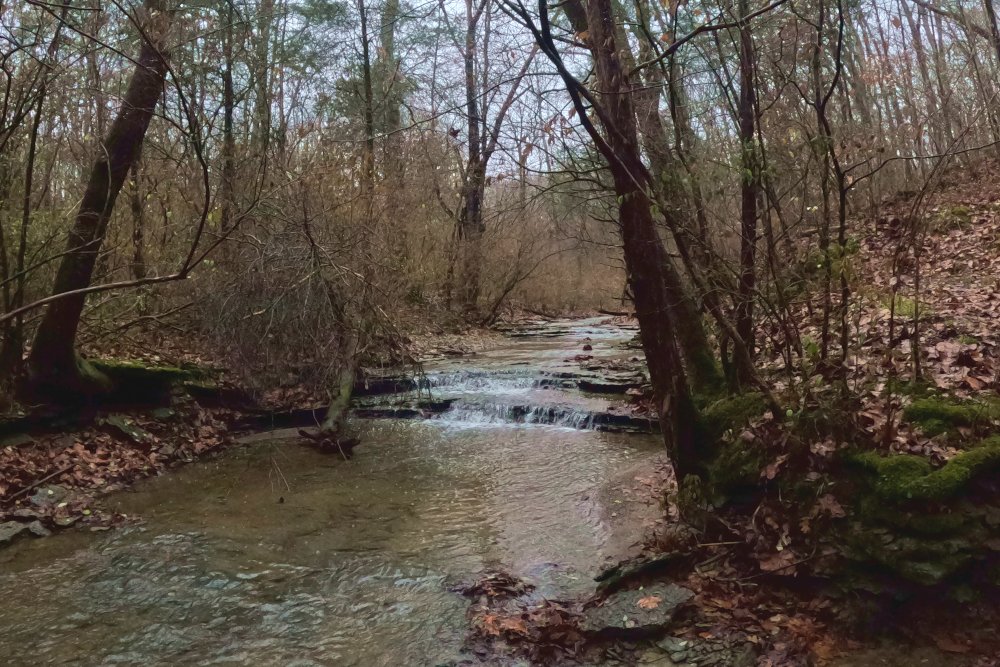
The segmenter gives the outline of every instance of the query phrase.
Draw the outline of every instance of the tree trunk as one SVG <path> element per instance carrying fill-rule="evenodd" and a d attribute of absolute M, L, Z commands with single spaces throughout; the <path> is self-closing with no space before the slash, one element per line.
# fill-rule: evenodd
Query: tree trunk
<path fill-rule="evenodd" d="M 374 193 L 375 185 L 374 152 L 374 99 L 372 79 L 372 65 L 370 55 L 367 14 L 367 10 L 364 0 L 357 0 L 361 33 L 363 100 L 363 115 L 365 134 L 365 145 L 363 159 L 363 190 L 369 205 L 369 216 L 372 212 L 371 199 Z"/>
<path fill-rule="evenodd" d="M 755 56 L 751 32 L 746 20 L 749 10 L 746 0 L 740 0 L 739 7 L 741 22 L 739 30 L 740 46 L 740 86 L 738 108 L 738 127 L 741 146 L 741 235 L 740 268 L 736 314 L 736 330 L 752 356 L 754 347 L 754 330 L 753 307 L 756 277 L 755 268 L 757 236 L 757 210 L 760 193 L 760 176 L 756 138 Z M 738 386 L 745 387 L 750 383 L 745 364 L 737 364 L 735 380 Z"/>
<path fill-rule="evenodd" d="M 400 64 L 396 54 L 395 39 L 400 17 L 400 0 L 386 0 L 381 13 L 379 67 L 381 85 L 385 139 L 383 145 L 383 180 L 389 184 L 385 191 L 385 219 L 394 226 L 391 238 L 392 250 L 400 266 L 399 276 L 409 276 L 411 272 L 411 254 L 407 220 L 404 210 L 405 164 L 404 144 L 400 135 L 402 98 Z"/>
<path fill-rule="evenodd" d="M 233 23 L 235 19 L 232 3 L 226 2 L 225 7 L 220 13 L 220 18 L 223 22 L 223 70 L 222 74 L 223 86 L 223 121 L 222 170 L 219 197 L 220 203 L 220 230 L 223 235 L 229 233 L 232 223 L 232 211 L 235 194 L 235 148 L 234 125 L 235 97 L 233 68 L 234 70 L 234 30 Z"/>
<path fill-rule="evenodd" d="M 270 46 L 272 25 L 275 19 L 274 0 L 260 0 L 257 21 L 256 49 L 254 55 L 253 74 L 255 86 L 254 132 L 253 145 L 259 153 L 258 157 L 265 162 L 270 145 L 272 118 L 271 64 L 270 60 L 271 52 Z"/>
<path fill-rule="evenodd" d="M 86 296 L 72 292 L 89 286 L 116 199 L 132 166 L 138 158 L 143 141 L 165 81 L 168 55 L 165 46 L 171 15 L 166 9 L 164 0 L 147 0 L 144 4 L 144 39 L 137 62 L 117 116 L 112 123 L 93 167 L 68 239 L 67 249 L 58 269 L 53 289 L 53 295 L 70 293 L 49 306 L 39 326 L 28 362 L 29 388 L 42 397 L 66 398 L 108 388 L 108 380 L 97 373 L 76 354 L 75 341 Z"/>
<path fill-rule="evenodd" d="M 461 263 L 462 269 L 460 274 L 463 283 L 459 293 L 463 310 L 470 314 L 476 310 L 479 293 L 482 236 L 484 232 L 482 207 L 485 185 L 485 166 L 482 159 L 482 121 L 478 98 L 479 92 L 476 83 L 475 67 L 477 26 L 482 10 L 474 5 L 473 0 L 466 0 L 466 32 L 463 56 L 464 60 L 468 134 L 467 143 L 468 158 L 463 196 L 463 207 L 459 215 L 458 225 Z"/>
<path fill-rule="evenodd" d="M 637 133 L 650 164 L 650 189 L 676 244 L 684 266 L 692 276 L 697 272 L 711 271 L 709 257 L 698 250 L 704 250 L 691 211 L 691 201 L 684 189 L 680 166 L 671 158 L 668 135 L 660 114 L 661 89 L 667 87 L 661 69 L 647 68 L 647 81 L 637 81 L 631 93 L 635 110 Z M 677 297 L 669 302 L 669 316 L 673 321 L 686 323 L 677 330 L 677 341 L 694 391 L 709 394 L 717 392 L 722 384 L 718 366 L 706 332 L 701 311 L 689 285 L 685 284 L 674 261 L 664 252 L 662 259 L 665 288 Z M 629 71 L 635 69 L 635 59 L 626 48 L 619 53 L 622 67 Z M 645 59 L 652 57 L 652 50 L 640 48 L 639 57 Z M 626 43 L 625 31 L 619 29 L 615 36 L 619 43 Z M 696 246 L 697 257 L 692 256 L 690 245 Z M 645 43 L 642 34 L 636 34 L 639 44 Z M 713 301 L 714 295 L 706 294 L 706 301 Z M 585 25 L 579 25 L 578 32 L 587 29 Z M 696 260 L 702 260 L 702 266 L 695 266 Z"/>
<path fill-rule="evenodd" d="M 620 60 L 610 0 L 590 0 L 586 5 L 586 17 L 589 30 L 587 40 L 594 58 L 598 87 L 601 91 L 605 135 L 598 144 L 609 164 L 619 205 L 619 223 L 629 283 L 633 294 L 641 339 L 658 405 L 663 434 L 678 479 L 683 479 L 687 474 L 702 474 L 698 432 L 699 420 L 678 345 L 677 327 L 685 325 L 670 318 L 671 307 L 682 296 L 669 290 L 665 250 L 652 215 L 652 203 L 647 189 L 650 178 L 642 162 L 631 86 Z"/>

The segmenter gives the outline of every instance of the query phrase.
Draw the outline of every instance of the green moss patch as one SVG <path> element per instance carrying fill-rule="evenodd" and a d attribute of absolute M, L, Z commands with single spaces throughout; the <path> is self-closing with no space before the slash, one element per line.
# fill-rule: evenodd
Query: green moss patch
<path fill-rule="evenodd" d="M 722 505 L 738 496 L 755 494 L 759 489 L 761 473 L 767 463 L 766 451 L 756 442 L 747 442 L 737 438 L 735 441 L 722 443 L 717 454 L 708 467 L 708 475 L 713 505 Z"/>
<path fill-rule="evenodd" d="M 906 319 L 912 318 L 917 314 L 918 302 L 913 299 L 897 294 L 894 298 L 890 296 L 884 297 L 880 300 L 883 306 L 887 309 L 893 310 L 896 318 Z M 933 314 L 933 310 L 925 303 L 919 303 L 919 310 L 921 317 L 928 317 Z"/>
<path fill-rule="evenodd" d="M 961 427 L 974 428 L 981 428 L 989 425 L 991 420 L 995 418 L 1000 410 L 994 405 L 972 401 L 960 401 L 950 398 L 923 397 L 915 400 L 904 409 L 903 415 L 905 420 L 919 427 L 924 434 L 931 437 L 954 431 Z"/>
<path fill-rule="evenodd" d="M 728 431 L 745 425 L 753 419 L 761 416 L 767 408 L 767 404 L 761 393 L 749 392 L 741 394 L 730 396 L 714 401 L 702 410 L 702 420 L 709 436 L 717 439 Z"/>
<path fill-rule="evenodd" d="M 91 360 L 90 364 L 110 378 L 120 381 L 138 380 L 179 382 L 184 381 L 208 378 L 208 373 L 205 369 L 197 368 L 185 368 L 174 366 L 155 366 L 136 361 L 120 360 Z"/>
<path fill-rule="evenodd" d="M 972 221 L 972 211 L 968 206 L 962 205 L 956 205 L 938 213 L 936 220 L 938 229 L 942 231 L 950 229 L 960 228 L 969 225 Z"/>
<path fill-rule="evenodd" d="M 157 403 L 168 401 L 171 393 L 175 387 L 186 381 L 202 381 L 210 375 L 205 369 L 195 367 L 185 368 L 174 366 L 153 366 L 141 362 L 121 360 L 93 360 L 88 363 L 104 377 L 108 378 L 112 388 L 109 400 L 114 402 L 135 403 Z"/>
<path fill-rule="evenodd" d="M 854 460 L 872 475 L 872 490 L 881 499 L 889 502 L 900 503 L 915 501 L 927 501 L 942 502 L 958 496 L 976 476 L 1000 468 L 1000 436 L 988 439 L 973 449 L 959 454 L 937 470 L 924 458 L 910 455 L 897 455 L 882 457 L 872 451 L 855 456 Z"/>
<path fill-rule="evenodd" d="M 871 576 L 876 569 L 894 578 L 900 578 L 922 586 L 936 585 L 964 570 L 978 560 L 978 548 L 968 540 L 960 538 L 942 539 L 922 539 L 898 535 L 889 530 L 856 525 L 854 530 L 845 537 L 847 550 L 862 575 Z"/>

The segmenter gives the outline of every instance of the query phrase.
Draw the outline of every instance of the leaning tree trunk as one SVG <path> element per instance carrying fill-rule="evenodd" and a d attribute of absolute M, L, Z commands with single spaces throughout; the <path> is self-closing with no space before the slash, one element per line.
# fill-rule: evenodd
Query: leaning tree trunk
<path fill-rule="evenodd" d="M 619 223 L 629 283 L 633 293 L 642 344 L 657 401 L 664 438 L 678 479 L 702 472 L 697 413 L 678 343 L 678 327 L 686 325 L 671 318 L 672 306 L 683 296 L 675 291 L 667 274 L 666 253 L 652 214 L 652 201 L 648 190 L 650 177 L 642 161 L 632 89 L 619 55 L 610 0 L 589 0 L 585 10 L 589 32 L 587 41 L 593 56 L 604 115 L 605 137 L 598 143 L 608 161 L 619 205 Z"/>
<path fill-rule="evenodd" d="M 171 15 L 166 9 L 164 0 L 145 0 L 143 7 L 143 41 L 136 65 L 119 110 L 100 148 L 68 239 L 67 248 L 57 272 L 52 295 L 67 294 L 50 304 L 38 329 L 28 362 L 29 389 L 38 396 L 54 398 L 74 397 L 108 388 L 108 382 L 76 354 L 75 341 L 86 297 L 82 291 L 90 285 L 95 265 L 115 202 L 131 168 L 138 158 L 144 138 L 163 88 L 168 67 L 168 55 L 165 46 Z"/>

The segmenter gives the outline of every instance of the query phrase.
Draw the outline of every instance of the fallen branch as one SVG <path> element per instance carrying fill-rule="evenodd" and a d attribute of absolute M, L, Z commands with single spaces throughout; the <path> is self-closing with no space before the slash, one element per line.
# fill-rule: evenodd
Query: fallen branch
<path fill-rule="evenodd" d="M 12 501 L 34 489 L 48 481 L 70 470 L 76 464 L 70 464 L 58 470 L 35 481 L 10 496 L 7 500 L 8 502 Z"/>

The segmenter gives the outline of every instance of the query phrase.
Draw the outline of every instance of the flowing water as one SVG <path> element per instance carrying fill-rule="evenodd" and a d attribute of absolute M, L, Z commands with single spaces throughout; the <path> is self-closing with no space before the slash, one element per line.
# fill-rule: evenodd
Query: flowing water
<path fill-rule="evenodd" d="M 189 664 L 333 665 L 434 665 L 461 658 L 468 601 L 448 589 L 488 567 L 502 567 L 539 585 L 542 594 L 555 597 L 592 591 L 592 576 L 617 547 L 610 542 L 616 507 L 604 491 L 657 454 L 659 441 L 653 436 L 603 433 L 586 429 L 589 415 L 606 407 L 608 399 L 557 387 L 553 382 L 576 366 L 568 360 L 588 341 L 596 357 L 614 358 L 634 354 L 621 347 L 635 332 L 590 321 L 552 323 L 486 354 L 427 368 L 434 395 L 455 399 L 448 411 L 427 421 L 358 420 L 351 425 L 363 439 L 354 459 L 346 462 L 275 435 L 229 451 L 211 461 L 194 464 L 108 498 L 108 505 L 140 520 L 108 533 L 70 531 L 45 540 L 23 541 L 0 553 L 0 664 L 174 665 Z M 556 417 L 541 420 L 509 406 L 528 406 Z"/>

